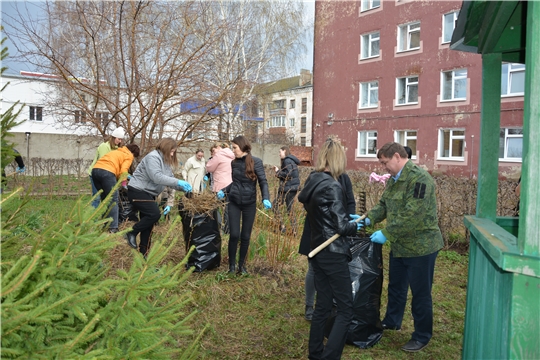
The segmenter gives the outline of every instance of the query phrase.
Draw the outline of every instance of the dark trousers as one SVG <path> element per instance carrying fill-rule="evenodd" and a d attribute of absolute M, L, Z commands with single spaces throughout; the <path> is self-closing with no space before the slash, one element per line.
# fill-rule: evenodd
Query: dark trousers
<path fill-rule="evenodd" d="M 289 191 L 285 193 L 279 192 L 274 202 L 273 206 L 276 216 L 280 221 L 280 226 L 283 226 L 282 213 L 281 215 L 282 209 L 282 205 L 286 205 L 289 218 L 293 231 L 296 231 L 297 227 L 297 222 L 295 217 L 292 211 L 293 204 L 297 194 L 297 191 Z"/>
<path fill-rule="evenodd" d="M 256 210 L 256 202 L 248 205 L 239 205 L 233 202 L 229 202 L 228 207 L 228 218 L 230 234 L 228 249 L 229 259 L 229 265 L 233 265 L 235 264 L 238 241 L 240 241 L 240 251 L 239 266 L 244 265 L 248 251 L 252 229 L 255 220 Z"/>
<path fill-rule="evenodd" d="M 346 340 L 349 327 L 352 321 L 353 313 L 353 300 L 351 282 L 347 255 L 333 253 L 326 251 L 322 251 L 310 260 L 312 266 L 315 274 L 316 301 L 316 305 L 311 324 L 309 342 L 309 359 L 340 359 Z M 326 322 L 331 313 L 333 305 L 333 299 L 335 299 L 337 306 L 337 315 L 325 347 L 323 342 Z"/>
<path fill-rule="evenodd" d="M 432 296 L 431 294 L 435 263 L 438 252 L 423 256 L 406 258 L 400 258 L 394 257 L 390 251 L 389 264 L 388 302 L 386 314 L 383 320 L 384 323 L 391 327 L 395 326 L 400 328 L 402 323 L 404 312 L 406 305 L 408 289 L 410 285 L 412 296 L 412 314 L 414 321 L 414 331 L 411 338 L 424 344 L 429 342 L 432 336 L 433 328 L 433 315 Z"/>
<path fill-rule="evenodd" d="M 92 191 L 92 196 L 94 196 L 96 195 L 98 191 L 95 186 L 91 174 L 89 177 L 91 185 Z M 97 208 L 99 205 L 101 200 L 100 197 L 96 197 L 92 202 L 91 205 L 95 208 Z"/>
<path fill-rule="evenodd" d="M 117 182 L 116 176 L 111 172 L 103 169 L 95 168 L 92 171 L 91 181 L 93 181 L 94 185 L 98 191 L 102 190 L 101 196 L 101 201 L 104 201 L 106 197 L 110 194 Z M 112 193 L 111 202 L 112 206 L 108 215 L 113 219 L 110 225 L 111 229 L 118 229 L 118 189 Z"/>
<path fill-rule="evenodd" d="M 150 244 L 151 233 L 154 226 L 159 220 L 161 216 L 161 212 L 154 196 L 149 193 L 128 186 L 128 199 L 132 204 L 134 209 L 139 211 L 140 217 L 140 221 L 135 224 L 132 231 L 135 235 L 140 234 L 139 251 L 144 255 L 146 255 L 150 247 L 151 243 Z"/>

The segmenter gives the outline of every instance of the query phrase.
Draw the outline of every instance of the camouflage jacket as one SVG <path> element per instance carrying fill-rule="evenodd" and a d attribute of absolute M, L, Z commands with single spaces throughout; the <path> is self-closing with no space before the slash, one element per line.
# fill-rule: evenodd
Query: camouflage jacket
<path fill-rule="evenodd" d="M 412 257 L 428 255 L 443 248 L 442 235 L 438 226 L 437 207 L 434 179 L 428 173 L 409 160 L 403 168 L 400 176 L 396 182 L 392 176 L 387 183 L 386 188 L 378 204 L 368 212 L 368 216 L 372 223 L 380 222 L 386 218 L 386 227 L 382 231 L 390 243 L 394 257 Z"/>

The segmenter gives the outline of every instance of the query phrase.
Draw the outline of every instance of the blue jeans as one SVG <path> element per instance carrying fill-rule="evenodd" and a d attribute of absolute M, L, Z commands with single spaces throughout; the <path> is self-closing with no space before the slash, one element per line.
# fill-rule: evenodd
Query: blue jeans
<path fill-rule="evenodd" d="M 438 251 L 431 254 L 417 257 L 403 258 L 394 257 L 390 251 L 389 264 L 388 301 L 386 314 L 382 322 L 391 327 L 396 327 L 401 328 L 404 312 L 406 305 L 408 288 L 411 287 L 412 299 L 411 306 L 415 329 L 411 338 L 426 345 L 431 340 L 433 329 L 433 314 L 432 297 L 431 293 L 435 263 Z"/>
<path fill-rule="evenodd" d="M 314 359 L 337 360 L 341 358 L 342 352 L 346 342 L 347 335 L 353 316 L 353 300 L 351 282 L 347 255 L 334 253 L 323 250 L 310 260 L 312 266 L 315 274 L 316 300 L 316 305 L 311 324 L 309 342 L 309 359 Z M 334 298 L 337 305 L 337 315 L 333 326 L 327 341 L 324 346 L 324 335 L 326 322 L 331 314 L 333 303 Z"/>
<path fill-rule="evenodd" d="M 103 190 L 101 194 L 101 201 L 104 201 L 106 197 L 110 194 L 117 182 L 116 176 L 111 172 L 106 170 L 93 168 L 92 173 L 92 178 L 95 186 L 98 191 Z M 109 227 L 111 229 L 118 229 L 118 189 L 112 193 L 110 204 L 110 210 L 108 215 L 113 219 Z"/>
<path fill-rule="evenodd" d="M 91 175 L 89 177 L 91 185 L 92 191 L 92 197 L 96 195 L 98 191 L 96 188 Z M 95 208 L 97 208 L 99 205 L 101 200 L 100 197 L 96 197 L 92 202 L 91 205 Z"/>

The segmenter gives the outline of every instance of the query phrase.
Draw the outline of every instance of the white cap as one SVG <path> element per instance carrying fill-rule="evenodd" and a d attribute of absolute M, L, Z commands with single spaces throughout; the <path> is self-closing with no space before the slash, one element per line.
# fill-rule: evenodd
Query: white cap
<path fill-rule="evenodd" d="M 123 139 L 125 136 L 125 132 L 123 128 L 119 127 L 112 132 L 111 136 L 116 138 Z"/>

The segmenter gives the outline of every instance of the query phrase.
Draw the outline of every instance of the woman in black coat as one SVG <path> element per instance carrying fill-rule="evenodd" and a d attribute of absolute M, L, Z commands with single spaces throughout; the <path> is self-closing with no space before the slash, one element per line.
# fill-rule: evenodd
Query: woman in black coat
<path fill-rule="evenodd" d="M 302 190 L 299 195 L 299 201 L 304 204 L 311 229 L 311 249 L 315 249 L 334 234 L 341 234 L 337 239 L 310 259 L 315 275 L 315 282 L 317 290 L 317 305 L 314 311 L 310 330 L 309 345 L 309 359 L 340 359 L 342 353 L 353 314 L 353 302 L 348 262 L 352 257 L 346 236 L 355 235 L 362 225 L 352 222 L 349 218 L 344 202 L 343 190 L 337 179 L 344 172 L 346 161 L 344 149 L 339 142 L 333 139 L 328 139 L 320 150 L 314 172 L 307 179 Z M 333 298 L 337 305 L 337 315 L 325 346 L 324 335 L 326 322 L 332 311 Z"/>
<path fill-rule="evenodd" d="M 279 179 L 279 185 L 278 192 L 274 201 L 273 207 L 277 218 L 280 219 L 280 228 L 283 233 L 285 230 L 285 226 L 281 220 L 281 205 L 286 204 L 287 210 L 293 231 L 296 232 L 297 224 L 296 218 L 292 212 L 292 208 L 298 191 L 300 187 L 300 182 L 298 168 L 299 161 L 298 158 L 291 154 L 288 146 L 281 146 L 280 151 L 281 164 L 280 168 L 274 167 L 276 175 Z"/>
<path fill-rule="evenodd" d="M 248 251 L 251 235 L 256 213 L 256 200 L 257 198 L 256 187 L 258 181 L 262 196 L 265 209 L 272 209 L 268 188 L 268 185 L 263 165 L 262 160 L 251 155 L 251 146 L 248 140 L 243 136 L 238 136 L 232 140 L 232 150 L 235 156 L 231 164 L 232 170 L 232 183 L 222 190 L 218 191 L 218 198 L 222 198 L 226 194 L 228 198 L 228 210 L 230 235 L 228 248 L 229 258 L 229 273 L 233 273 L 237 270 L 235 264 L 238 242 L 240 240 L 240 255 L 238 263 L 238 273 L 247 274 L 245 263 Z"/>

